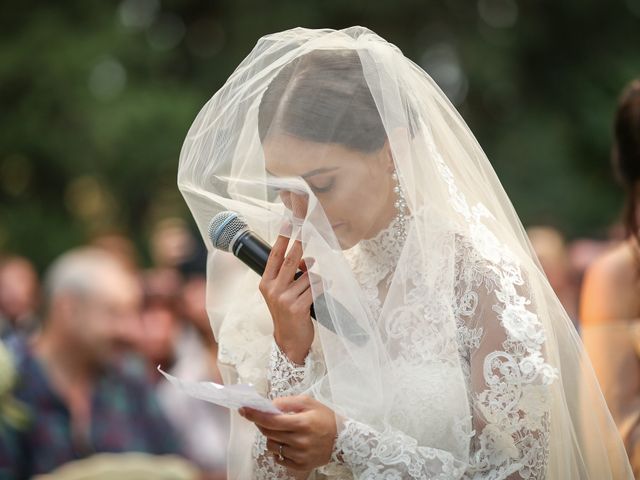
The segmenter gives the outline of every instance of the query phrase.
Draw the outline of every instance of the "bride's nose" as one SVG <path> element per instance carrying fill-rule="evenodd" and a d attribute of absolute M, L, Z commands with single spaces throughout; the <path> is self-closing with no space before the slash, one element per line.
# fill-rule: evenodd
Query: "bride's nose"
<path fill-rule="evenodd" d="M 308 198 L 306 194 L 301 193 L 297 193 L 289 191 L 281 191 L 280 196 L 286 208 L 292 211 L 294 217 L 301 218 L 305 218 L 306 216 L 308 205 Z"/>

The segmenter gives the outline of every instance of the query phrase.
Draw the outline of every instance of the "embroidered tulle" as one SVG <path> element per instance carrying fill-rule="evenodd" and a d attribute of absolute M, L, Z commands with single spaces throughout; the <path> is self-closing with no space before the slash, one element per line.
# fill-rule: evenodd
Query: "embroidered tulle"
<path fill-rule="evenodd" d="M 391 315 L 384 327 L 389 338 L 396 338 L 404 344 L 401 362 L 404 379 L 394 374 L 393 381 L 406 387 L 406 393 L 398 402 L 391 427 L 378 431 L 368 425 L 349 419 L 342 421 L 331 462 L 312 473 L 312 478 L 350 479 L 544 479 L 548 459 L 549 413 L 549 386 L 557 374 L 544 360 L 545 335 L 535 316 L 528 311 L 527 287 L 517 265 L 511 262 L 507 252 L 496 249 L 490 262 L 481 245 L 493 248 L 490 238 L 484 238 L 480 221 L 470 239 L 460 235 L 456 236 L 454 301 L 452 307 L 456 317 L 458 353 L 467 385 L 473 433 L 460 426 L 455 443 L 465 441 L 469 446 L 468 462 L 463 462 L 446 448 L 452 430 L 441 419 L 446 417 L 448 398 L 439 398 L 440 388 L 456 366 L 438 365 L 425 373 L 425 359 L 434 348 L 427 335 L 416 334 L 417 321 L 411 319 L 429 318 L 427 301 L 419 301 L 424 291 L 419 270 L 405 272 L 402 280 L 413 285 L 402 315 Z M 406 246 L 395 234 L 395 222 L 372 239 L 363 241 L 347 253 L 354 272 L 374 312 L 379 313 L 381 303 L 399 257 Z M 271 398 L 304 392 L 322 373 L 322 358 L 320 354 L 310 354 L 303 365 L 293 364 L 273 342 L 268 376 Z M 282 479 L 297 478 L 275 463 L 273 457 L 266 452 L 266 439 L 259 434 L 254 447 L 256 478 Z M 415 376 L 409 367 L 412 357 L 421 374 Z"/>

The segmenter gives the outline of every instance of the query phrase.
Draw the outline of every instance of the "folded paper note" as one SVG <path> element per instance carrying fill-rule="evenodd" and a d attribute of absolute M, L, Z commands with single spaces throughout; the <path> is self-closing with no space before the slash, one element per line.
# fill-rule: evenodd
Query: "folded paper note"
<path fill-rule="evenodd" d="M 280 414 L 282 412 L 272 404 L 272 402 L 259 394 L 252 385 L 244 384 L 226 385 L 222 385 L 211 382 L 198 382 L 182 380 L 164 372 L 158 365 L 158 370 L 177 388 L 192 397 L 207 401 L 228 408 L 237 409 L 243 407 L 247 407 L 267 413 Z"/>

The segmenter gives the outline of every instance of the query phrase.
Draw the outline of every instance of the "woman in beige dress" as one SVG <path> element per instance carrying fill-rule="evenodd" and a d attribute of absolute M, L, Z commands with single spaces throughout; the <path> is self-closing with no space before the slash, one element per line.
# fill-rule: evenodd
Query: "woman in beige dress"
<path fill-rule="evenodd" d="M 626 239 L 604 254 L 588 269 L 583 286 L 581 302 L 581 320 L 583 327 L 583 338 L 613 417 L 623 438 L 636 478 L 640 478 L 640 246 L 640 79 L 636 79 L 627 87 L 622 96 L 615 116 L 613 162 L 616 173 L 626 192 L 624 219 L 626 230 Z"/>

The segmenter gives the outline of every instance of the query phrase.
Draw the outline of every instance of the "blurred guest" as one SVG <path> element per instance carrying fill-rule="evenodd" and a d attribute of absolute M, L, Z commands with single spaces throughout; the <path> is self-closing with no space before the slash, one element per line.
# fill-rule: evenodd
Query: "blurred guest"
<path fill-rule="evenodd" d="M 157 390 L 159 400 L 171 422 L 178 431 L 187 455 L 209 474 L 211 478 L 226 478 L 226 457 L 229 432 L 229 414 L 227 409 L 189 397 L 167 382 L 160 382 Z M 206 279 L 204 272 L 206 257 L 196 256 L 191 260 L 183 263 L 181 269 L 186 281 L 182 289 L 182 318 L 186 321 L 176 339 L 175 348 L 175 360 L 169 372 L 179 378 L 195 381 L 211 381 L 222 383 L 221 377 L 217 367 L 217 344 L 210 327 L 205 304 Z"/>
<path fill-rule="evenodd" d="M 583 332 L 584 340 L 612 414 L 624 439 L 636 478 L 640 477 L 640 227 L 640 78 L 632 83 L 623 93 L 615 117 L 613 159 L 615 171 L 626 192 L 624 219 L 626 230 L 626 238 L 595 261 L 586 273 L 581 297 L 581 320 L 584 326 Z"/>
<path fill-rule="evenodd" d="M 90 245 L 101 249 L 109 253 L 127 269 L 132 272 L 138 271 L 138 258 L 135 246 L 132 240 L 120 231 L 116 230 L 108 230 L 95 234 L 90 241 Z"/>
<path fill-rule="evenodd" d="M 36 314 L 39 298 L 39 280 L 35 269 L 30 261 L 22 257 L 14 256 L 9 256 L 0 260 L 0 337 L 5 337 L 12 333 L 19 332 L 30 334 L 35 330 L 38 324 Z"/>
<path fill-rule="evenodd" d="M 13 441 L 14 432 L 19 431 L 24 431 L 28 426 L 28 416 L 25 406 L 15 399 L 14 394 L 14 390 L 17 377 L 17 373 L 15 369 L 15 363 L 11 353 L 0 339 L 0 452 L 5 452 L 5 455 L 0 455 L 0 479 L 12 478 L 13 465 L 11 460 L 18 454 L 19 447 L 15 441 Z"/>
<path fill-rule="evenodd" d="M 582 284 L 587 269 L 602 255 L 613 246 L 614 241 L 609 239 L 579 238 L 574 240 L 569 244 L 568 249 L 569 256 L 572 267 L 576 275 L 578 285 Z"/>
<path fill-rule="evenodd" d="M 549 226 L 538 226 L 527 229 L 528 236 L 550 284 L 573 322 L 577 325 L 578 303 L 578 287 L 575 272 L 573 271 L 564 237 L 557 229 Z"/>
<path fill-rule="evenodd" d="M 193 237 L 186 224 L 181 218 L 167 218 L 157 223 L 152 230 L 150 241 L 150 247 L 153 263 L 158 267 L 175 267 L 181 263 L 185 262 L 193 253 L 195 245 Z"/>
<path fill-rule="evenodd" d="M 159 268 L 146 271 L 142 276 L 142 281 L 144 296 L 142 315 L 142 333 L 140 341 L 140 349 L 149 363 L 151 380 L 156 381 L 163 378 L 155 368 L 159 365 L 166 369 L 172 366 L 176 358 L 176 344 L 183 331 L 183 325 L 179 310 L 181 283 L 180 275 L 176 270 L 168 268 Z"/>
<path fill-rule="evenodd" d="M 102 452 L 140 451 L 155 454 L 178 452 L 178 444 L 174 432 L 161 412 L 150 386 L 143 377 L 137 379 L 120 366 L 122 353 L 139 338 L 141 293 L 136 279 L 107 253 L 94 249 L 80 249 L 64 254 L 50 269 L 44 281 L 44 310 L 42 332 L 32 343 L 14 342 L 13 347 L 19 379 L 14 396 L 27 407 L 30 415 L 30 427 L 24 431 L 16 431 L 8 447 L 0 450 L 0 464 L 11 464 L 18 479 L 49 471 L 67 462 Z"/>

